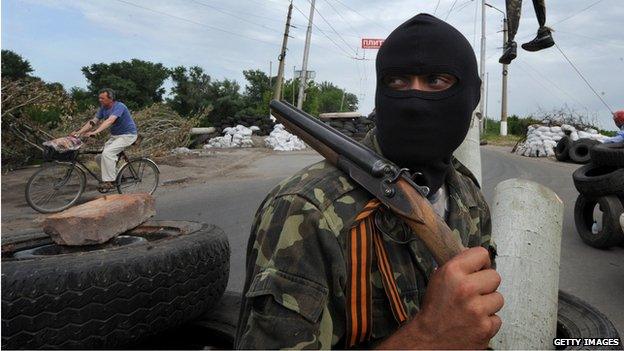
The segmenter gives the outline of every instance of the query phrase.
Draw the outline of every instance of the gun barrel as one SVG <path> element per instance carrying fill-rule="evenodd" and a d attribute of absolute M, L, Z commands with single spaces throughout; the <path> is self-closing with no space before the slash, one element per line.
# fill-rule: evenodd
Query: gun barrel
<path fill-rule="evenodd" d="M 270 101 L 270 107 L 280 122 L 286 121 L 286 128 L 290 123 L 303 131 L 312 138 L 320 141 L 320 144 L 327 146 L 339 155 L 348 159 L 375 177 L 381 177 L 389 169 L 396 170 L 396 166 L 391 162 L 381 157 L 365 146 L 351 139 L 330 126 L 326 125 L 314 117 L 300 110 L 288 103 L 276 100 Z M 313 143 L 311 146 L 316 147 Z"/>

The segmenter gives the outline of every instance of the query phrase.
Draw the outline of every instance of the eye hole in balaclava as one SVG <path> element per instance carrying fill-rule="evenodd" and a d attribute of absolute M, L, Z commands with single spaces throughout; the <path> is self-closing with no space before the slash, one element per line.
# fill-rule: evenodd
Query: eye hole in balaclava
<path fill-rule="evenodd" d="M 467 39 L 457 30 L 447 23 L 433 16 L 426 14 L 419 14 L 401 25 L 390 34 L 378 52 L 376 63 L 377 82 L 375 103 L 376 107 L 377 140 L 384 155 L 399 166 L 408 168 L 413 172 L 420 172 L 424 175 L 418 180 L 421 185 L 427 185 L 431 190 L 430 194 L 434 194 L 444 182 L 446 175 L 451 168 L 451 155 L 463 141 L 469 128 L 472 114 L 480 99 L 480 83 L 475 54 Z M 392 77 L 431 76 L 444 75 L 454 78 L 453 84 L 448 88 L 438 91 L 399 89 L 387 83 Z"/>

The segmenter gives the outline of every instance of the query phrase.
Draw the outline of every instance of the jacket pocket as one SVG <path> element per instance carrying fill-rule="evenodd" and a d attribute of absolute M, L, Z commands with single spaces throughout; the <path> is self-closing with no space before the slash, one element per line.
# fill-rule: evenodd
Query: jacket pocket
<path fill-rule="evenodd" d="M 328 294 L 327 288 L 311 280 L 273 269 L 268 269 L 257 274 L 254 278 L 245 296 L 248 298 L 253 298 L 265 296 L 270 296 L 277 303 L 287 309 L 297 313 L 313 324 L 317 322 L 327 302 Z"/>

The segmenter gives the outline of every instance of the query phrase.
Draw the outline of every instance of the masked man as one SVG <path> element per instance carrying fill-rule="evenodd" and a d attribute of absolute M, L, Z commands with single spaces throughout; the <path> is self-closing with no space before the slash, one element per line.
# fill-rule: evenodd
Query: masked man
<path fill-rule="evenodd" d="M 475 56 L 469 43 L 461 33 L 446 23 L 430 15 L 420 14 L 404 23 L 390 34 L 377 55 L 376 128 L 364 139 L 364 144 L 399 165 L 422 174 L 415 181 L 430 188 L 429 202 L 468 249 L 442 266 L 437 266 L 430 252 L 405 223 L 387 209 L 376 205 L 371 195 L 338 169 L 325 162 L 314 164 L 279 184 L 261 204 L 252 227 L 247 256 L 247 275 L 235 347 L 244 349 L 381 347 L 386 349 L 409 348 L 486 348 L 489 340 L 500 329 L 501 321 L 496 314 L 503 304 L 503 297 L 496 291 L 501 278 L 491 266 L 494 249 L 490 239 L 491 224 L 489 210 L 474 178 L 452 155 L 468 133 L 472 112 L 479 100 L 480 83 Z M 364 226 L 363 219 L 371 219 L 374 225 Z"/>
<path fill-rule="evenodd" d="M 522 0 L 506 0 L 506 8 L 508 23 L 508 37 L 503 49 L 503 54 L 499 60 L 500 64 L 509 64 L 517 55 L 517 45 L 514 40 L 518 29 L 521 15 Z M 539 26 L 536 37 L 532 40 L 521 45 L 523 49 L 532 52 L 541 50 L 553 46 L 554 42 L 551 31 L 548 27 L 545 26 L 546 18 L 545 0 L 533 0 L 533 4 Z"/>

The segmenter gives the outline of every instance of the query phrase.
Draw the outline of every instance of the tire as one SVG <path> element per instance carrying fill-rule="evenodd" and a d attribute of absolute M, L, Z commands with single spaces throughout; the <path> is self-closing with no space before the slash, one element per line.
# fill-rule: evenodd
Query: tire
<path fill-rule="evenodd" d="M 144 193 L 153 194 L 158 187 L 159 179 L 159 169 L 153 161 L 145 158 L 141 158 L 132 160 L 121 167 L 116 178 L 116 185 L 118 193 L 122 194 L 135 193 Z"/>
<path fill-rule="evenodd" d="M 25 194 L 26 201 L 31 208 L 41 213 L 50 213 L 59 212 L 68 208 L 76 203 L 84 191 L 86 183 L 86 177 L 83 171 L 79 168 L 70 163 L 53 162 L 53 163 L 44 164 L 38 171 L 31 176 L 26 185 Z M 51 194 L 53 195 L 44 202 L 44 198 L 40 198 L 42 192 L 47 192 L 42 195 Z M 54 198 L 61 200 L 51 204 L 48 202 Z"/>
<path fill-rule="evenodd" d="M 598 141 L 590 139 L 580 139 L 572 143 L 569 150 L 569 156 L 572 161 L 576 163 L 583 164 L 590 162 L 591 157 L 590 152 L 591 149 L 598 144 L 600 144 Z"/>
<path fill-rule="evenodd" d="M 575 203 L 574 214 L 576 228 L 579 235 L 583 241 L 590 246 L 601 249 L 606 249 L 624 242 L 624 234 L 620 225 L 619 220 L 620 216 L 624 213 L 624 206 L 621 199 L 615 196 L 605 196 L 595 199 L 589 198 L 580 194 Z M 592 229 L 594 221 L 594 211 L 596 204 L 599 204 L 600 208 L 603 213 L 602 218 L 602 229 L 595 234 Z"/>
<path fill-rule="evenodd" d="M 619 335 L 611 321 L 603 314 L 584 301 L 578 298 L 560 290 L 559 292 L 557 324 L 557 338 L 603 338 L 618 339 Z M 621 346 L 591 346 L 590 349 L 621 349 Z M 569 346 L 565 348 L 569 350 L 588 349 L 588 346 Z"/>
<path fill-rule="evenodd" d="M 597 166 L 592 164 L 588 164 L 580 167 L 574 171 L 573 176 L 574 184 L 577 190 L 582 194 L 594 198 L 607 195 L 616 195 L 621 197 L 624 196 L 624 168 L 617 168 L 609 166 Z"/>
<path fill-rule="evenodd" d="M 618 167 L 624 167 L 624 142 L 618 143 L 603 144 L 595 146 L 591 151 L 591 157 L 592 163 L 599 165 Z"/>
<path fill-rule="evenodd" d="M 216 307 L 195 320 L 180 327 L 166 331 L 146 340 L 137 347 L 143 349 L 199 350 L 211 349 L 224 350 L 234 349 L 234 345 L 242 299 L 241 293 L 228 291 L 223 294 Z"/>
<path fill-rule="evenodd" d="M 563 136 L 559 141 L 556 146 L 555 149 L 555 156 L 558 161 L 567 161 L 569 158 L 569 152 L 571 144 L 571 139 L 567 136 Z"/>
<path fill-rule="evenodd" d="M 134 242 L 125 246 L 109 244 L 69 249 L 54 245 L 23 248 L 19 251 L 3 248 L 2 269 L 2 347 L 7 349 L 24 348 L 32 349 L 71 348 L 117 348 L 134 344 L 139 340 L 164 330 L 181 325 L 201 315 L 216 304 L 226 287 L 229 271 L 229 246 L 224 232 L 215 226 L 183 221 L 152 221 L 139 226 L 116 239 Z"/>

